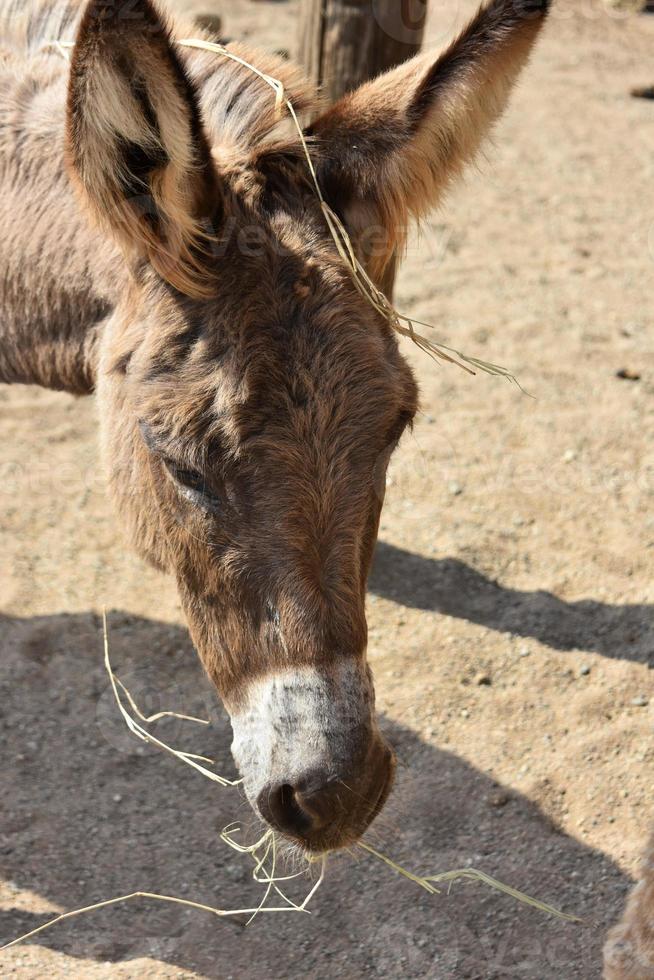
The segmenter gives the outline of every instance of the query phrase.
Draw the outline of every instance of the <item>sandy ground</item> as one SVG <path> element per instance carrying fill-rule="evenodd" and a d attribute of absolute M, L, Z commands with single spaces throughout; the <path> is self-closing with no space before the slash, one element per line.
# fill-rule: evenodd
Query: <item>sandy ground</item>
<path fill-rule="evenodd" d="M 654 364 L 651 313 L 653 252 L 654 104 L 628 98 L 630 85 L 651 83 L 654 17 L 610 18 L 596 3 L 559 5 L 486 160 L 411 243 L 396 297 L 401 308 L 437 324 L 443 340 L 513 367 L 535 401 L 500 382 L 439 367 L 407 346 L 421 383 L 423 412 L 394 458 L 370 594 L 371 658 L 383 721 L 402 761 L 398 788 L 369 840 L 415 869 L 429 872 L 473 865 L 586 919 L 582 925 L 561 923 L 469 882 L 433 898 L 365 855 L 335 858 L 310 916 L 262 916 L 246 930 L 202 913 L 140 902 L 66 923 L 3 955 L 1 976 L 277 980 L 281 978 L 597 978 L 604 929 L 618 915 L 652 817 L 654 618 Z M 162 736 L 215 753 L 229 773 L 229 725 L 196 664 L 171 581 L 146 568 L 130 554 L 106 499 L 97 459 L 93 402 L 18 387 L 0 389 L 1 653 L 0 937 L 10 938 L 46 920 L 47 914 L 139 889 L 177 894 L 233 908 L 258 900 L 247 861 L 227 850 L 216 835 L 231 819 L 250 819 L 237 790 L 222 790 L 125 734 L 112 703 L 101 665 L 100 609 L 109 606 L 113 659 L 151 711 L 159 705 L 211 716 L 213 728 L 189 734 L 176 720 L 159 723 Z M 226 32 L 292 50 L 297 3 L 232 2 L 223 6 Z M 466 18 L 470 6 L 434 5 L 429 37 L 437 45 Z M 637 382 L 615 377 L 623 367 L 641 374 Z"/>

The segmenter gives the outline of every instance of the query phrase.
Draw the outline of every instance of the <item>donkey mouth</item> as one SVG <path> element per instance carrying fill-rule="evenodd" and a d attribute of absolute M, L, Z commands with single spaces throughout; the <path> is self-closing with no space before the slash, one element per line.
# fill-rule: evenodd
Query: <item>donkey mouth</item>
<path fill-rule="evenodd" d="M 348 781 L 334 776 L 322 778 L 319 773 L 308 774 L 293 785 L 286 783 L 273 787 L 266 787 L 256 799 L 256 808 L 264 820 L 275 830 L 309 854 L 319 854 L 351 846 L 359 840 L 382 809 L 392 789 L 395 771 L 395 757 L 387 746 L 381 744 L 378 761 L 362 777 Z"/>

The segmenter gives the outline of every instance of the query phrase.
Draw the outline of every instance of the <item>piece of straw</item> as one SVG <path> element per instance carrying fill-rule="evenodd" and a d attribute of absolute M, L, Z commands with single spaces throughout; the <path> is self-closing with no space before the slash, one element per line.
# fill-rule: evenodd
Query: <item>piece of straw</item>
<path fill-rule="evenodd" d="M 54 48 L 66 61 L 70 61 L 69 51 L 74 47 L 74 42 L 56 40 L 45 42 L 41 45 L 42 49 Z"/>
<path fill-rule="evenodd" d="M 432 882 L 451 882 L 463 878 L 477 880 L 492 888 L 510 896 L 519 902 L 533 907 L 554 917 L 573 922 L 584 922 L 581 918 L 575 915 L 563 912 L 548 904 L 543 902 L 505 884 L 485 873 L 473 868 L 460 869 L 432 875 L 422 876 L 414 874 L 365 842 L 359 841 L 358 846 L 389 866 L 397 873 L 409 879 L 432 894 L 439 893 L 439 889 L 435 888 Z"/>
<path fill-rule="evenodd" d="M 275 877 L 276 839 L 273 830 L 268 830 L 254 845 L 244 846 L 235 841 L 231 835 L 239 828 L 233 825 L 221 833 L 221 838 L 231 847 L 241 853 L 250 855 L 254 860 L 253 880 L 268 885 L 261 901 L 255 908 L 231 909 L 222 909 L 181 897 L 140 890 L 98 902 L 59 914 L 43 924 L 1 946 L 0 953 L 66 920 L 107 907 L 131 901 L 140 898 L 175 904 L 210 913 L 221 918 L 249 916 L 244 925 L 248 925 L 258 914 L 273 912 L 300 912 L 311 914 L 307 906 L 324 880 L 326 857 L 322 857 L 320 874 L 300 905 L 294 902 L 279 888 L 279 883 L 307 874 L 308 868 L 297 874 Z M 284 905 L 269 906 L 265 904 L 273 889 L 282 900 Z M 272 852 L 272 864 L 269 872 L 266 868 L 266 861 Z"/>
<path fill-rule="evenodd" d="M 119 691 L 119 687 L 126 693 L 130 703 L 140 718 L 147 722 L 148 720 L 139 710 L 123 684 L 114 673 L 110 663 L 108 637 L 106 610 L 103 610 L 104 663 L 108 674 L 116 702 L 128 728 L 131 732 L 143 741 L 151 743 L 166 752 L 174 756 L 212 780 L 223 786 L 235 786 L 240 784 L 242 780 L 230 780 L 206 768 L 201 762 L 213 764 L 212 760 L 173 748 L 142 727 L 129 713 L 123 703 Z M 183 718 L 204 724 L 203 720 L 187 716 L 183 716 L 173 712 L 163 712 L 151 717 L 154 719 L 164 716 Z"/>
<path fill-rule="evenodd" d="M 0 947 L 0 952 L 4 951 L 65 920 L 106 907 L 141 898 L 176 904 L 211 913 L 219 917 L 245 916 L 249 915 L 246 925 L 257 915 L 262 912 L 283 912 L 302 911 L 311 914 L 305 905 L 323 879 L 321 878 L 314 886 L 302 905 L 298 906 L 291 902 L 283 906 L 264 906 L 263 903 L 254 908 L 250 908 L 227 910 L 217 908 L 201 903 L 175 896 L 167 895 L 144 891 L 138 891 L 109 899 L 63 913 L 38 927 L 14 939 Z"/>
<path fill-rule="evenodd" d="M 210 721 L 168 710 L 158 712 L 149 716 L 143 715 L 134 700 L 130 692 L 121 680 L 116 675 L 115 679 L 118 684 L 125 695 L 132 709 L 139 718 L 147 724 L 151 724 L 165 717 L 171 717 L 203 725 L 210 725 Z"/>

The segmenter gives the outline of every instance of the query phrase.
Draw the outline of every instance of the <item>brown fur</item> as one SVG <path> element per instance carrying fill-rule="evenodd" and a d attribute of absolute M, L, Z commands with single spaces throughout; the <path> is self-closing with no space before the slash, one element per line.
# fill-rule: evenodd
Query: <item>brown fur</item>
<path fill-rule="evenodd" d="M 654 980 L 654 836 L 650 841 L 642 865 L 640 880 L 630 894 L 621 922 L 610 931 L 604 950 L 604 980 Z"/>
<path fill-rule="evenodd" d="M 97 388 L 103 449 L 112 495 L 137 547 L 148 559 L 176 574 L 183 606 L 202 661 L 233 714 L 244 708 L 253 679 L 293 668 L 333 672 L 342 658 L 358 664 L 354 675 L 365 681 L 365 585 L 377 533 L 387 459 L 416 410 L 417 388 L 389 326 L 357 292 L 327 232 L 296 133 L 277 117 L 271 90 L 246 68 L 208 52 L 181 49 L 171 41 L 190 30 L 167 26 L 149 0 L 110 5 L 92 0 L 81 17 L 75 6 L 37 0 L 19 17 L 15 0 L 0 7 L 0 150 L 1 172 L 0 217 L 8 232 L 1 244 L 0 380 L 38 383 L 80 393 Z M 328 201 L 339 211 L 370 270 L 380 283 L 404 235 L 407 213 L 418 214 L 435 203 L 498 116 L 545 15 L 545 3 L 528 11 L 509 0 L 495 0 L 440 60 L 422 56 L 362 88 L 317 119 L 309 134 Z M 282 81 L 297 111 L 315 112 L 315 103 L 295 67 L 236 46 L 232 49 Z M 381 222 L 389 238 L 379 256 L 365 244 L 367 222 Z M 78 31 L 71 67 L 45 41 L 71 38 Z M 360 729 L 376 744 L 376 727 L 367 721 Z"/>

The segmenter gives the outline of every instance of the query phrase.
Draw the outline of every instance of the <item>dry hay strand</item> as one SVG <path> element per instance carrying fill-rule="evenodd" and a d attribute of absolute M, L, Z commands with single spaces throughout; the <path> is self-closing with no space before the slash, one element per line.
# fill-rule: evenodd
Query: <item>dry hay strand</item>
<path fill-rule="evenodd" d="M 358 846 L 371 854 L 389 866 L 397 873 L 409 879 L 427 891 L 431 894 L 440 894 L 441 890 L 435 887 L 433 883 L 449 883 L 448 894 L 452 883 L 457 880 L 464 879 L 471 879 L 482 883 L 513 898 L 520 903 L 528 905 L 554 917 L 567 921 L 582 923 L 583 919 L 575 915 L 563 912 L 550 905 L 532 897 L 496 879 L 482 871 L 471 867 L 422 876 L 414 874 L 368 844 L 361 840 Z"/>
<path fill-rule="evenodd" d="M 141 725 L 129 712 L 123 703 L 119 690 L 123 692 L 132 710 L 144 723 L 148 724 L 165 717 L 172 717 L 208 726 L 209 721 L 171 711 L 163 711 L 147 717 L 142 714 L 123 682 L 114 674 L 110 661 L 106 611 L 103 611 L 104 659 L 104 665 L 109 677 L 115 700 L 129 730 L 141 740 L 154 745 L 200 772 L 207 778 L 218 783 L 222 786 L 235 786 L 240 784 L 243 780 L 230 780 L 208 769 L 203 763 L 214 765 L 214 760 L 176 749 L 159 739 Z"/>
<path fill-rule="evenodd" d="M 183 906 L 212 914 L 220 918 L 250 916 L 243 924 L 247 925 L 261 912 L 288 912 L 293 911 L 310 913 L 306 906 L 322 883 L 324 876 L 325 861 L 323 859 L 320 874 L 302 902 L 298 905 L 283 892 L 278 883 L 306 874 L 305 870 L 298 874 L 275 877 L 275 863 L 276 839 L 273 831 L 268 831 L 255 844 L 247 847 L 238 844 L 224 832 L 220 836 L 229 846 L 242 853 L 252 856 L 254 862 L 253 879 L 259 883 L 268 885 L 259 906 L 240 909 L 222 909 L 181 897 L 140 890 L 101 901 L 59 914 L 47 922 L 14 939 L 0 947 L 0 953 L 66 920 L 104 908 L 128 902 L 139 898 Z M 270 894 L 272 888 L 285 904 L 268 906 L 264 905 Z M 270 874 L 266 869 L 266 864 L 272 852 L 272 860 Z"/>

